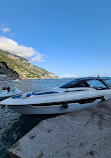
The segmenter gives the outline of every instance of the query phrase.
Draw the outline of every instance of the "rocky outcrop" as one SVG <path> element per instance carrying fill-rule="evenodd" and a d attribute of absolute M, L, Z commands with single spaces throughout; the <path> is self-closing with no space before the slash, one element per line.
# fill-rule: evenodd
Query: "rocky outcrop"
<path fill-rule="evenodd" d="M 10 68 L 9 68 L 5 62 L 0 62 L 0 74 L 4 74 L 7 75 L 8 78 L 13 79 L 19 79 L 18 73 L 15 71 L 14 71 Z"/>
<path fill-rule="evenodd" d="M 93 107 L 83 110 L 76 111 L 71 113 L 59 116 L 46 120 L 43 121 L 20 140 L 15 144 L 8 150 L 8 156 L 11 158 L 30 158 L 28 157 L 35 158 L 111 158 L 111 100 L 109 100 L 109 101 L 98 104 L 98 106 Z"/>

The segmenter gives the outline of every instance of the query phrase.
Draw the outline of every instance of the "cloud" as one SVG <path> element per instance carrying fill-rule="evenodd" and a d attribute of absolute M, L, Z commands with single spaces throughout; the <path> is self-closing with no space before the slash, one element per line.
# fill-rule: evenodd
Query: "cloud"
<path fill-rule="evenodd" d="M 77 78 L 77 76 L 75 75 L 69 74 L 65 74 L 60 76 L 63 78 Z"/>
<path fill-rule="evenodd" d="M 36 61 L 41 62 L 43 61 L 42 56 L 43 58 L 43 55 L 35 50 L 31 47 L 28 47 L 20 45 L 16 42 L 11 39 L 4 37 L 0 37 L 0 49 L 4 51 L 7 51 L 13 54 L 26 58 L 30 58 L 30 61 L 34 61 L 34 62 Z"/>
<path fill-rule="evenodd" d="M 1 27 L 1 31 L 5 33 L 10 32 L 10 28 L 3 27 L 2 29 Z"/>
<path fill-rule="evenodd" d="M 14 32 L 13 33 L 9 27 L 8 28 L 6 24 L 0 21 L 0 33 L 7 35 L 9 36 L 7 37 L 12 37 L 16 35 Z"/>
<path fill-rule="evenodd" d="M 36 62 L 36 61 L 40 62 L 44 62 L 45 60 L 42 59 L 43 55 L 38 52 L 38 56 L 33 57 L 30 61 L 32 62 Z"/>

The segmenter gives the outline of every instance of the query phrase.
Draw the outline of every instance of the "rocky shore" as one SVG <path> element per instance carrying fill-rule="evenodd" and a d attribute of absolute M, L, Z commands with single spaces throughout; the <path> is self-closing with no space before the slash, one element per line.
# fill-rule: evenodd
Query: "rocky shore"
<path fill-rule="evenodd" d="M 43 121 L 33 129 L 15 144 L 8 150 L 8 154 L 9 158 L 64 158 L 93 158 L 91 157 L 98 158 L 111 158 L 111 100 L 107 101 L 105 101 L 98 104 L 97 106 L 88 108 L 83 110 L 75 111 L 74 112 L 62 115 L 46 120 Z"/>
<path fill-rule="evenodd" d="M 0 74 L 4 74 L 7 75 L 8 78 L 13 79 L 19 79 L 19 76 L 17 72 L 8 67 L 8 65 L 4 62 L 0 62 Z"/>

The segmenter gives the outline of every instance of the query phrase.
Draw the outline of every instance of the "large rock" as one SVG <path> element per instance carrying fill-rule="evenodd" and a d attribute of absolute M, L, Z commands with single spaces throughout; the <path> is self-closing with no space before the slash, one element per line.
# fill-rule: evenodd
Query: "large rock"
<path fill-rule="evenodd" d="M 109 101 L 98 104 L 98 106 L 82 110 L 59 116 L 43 121 L 33 129 L 26 135 L 15 144 L 8 150 L 8 155 L 10 158 L 14 158 L 18 157 L 23 158 L 93 158 L 91 157 L 98 158 L 111 158 L 111 100 L 109 100 Z"/>
<path fill-rule="evenodd" d="M 0 74 L 6 74 L 8 78 L 13 79 L 19 79 L 19 76 L 17 72 L 8 67 L 8 65 L 4 62 L 0 62 Z"/>

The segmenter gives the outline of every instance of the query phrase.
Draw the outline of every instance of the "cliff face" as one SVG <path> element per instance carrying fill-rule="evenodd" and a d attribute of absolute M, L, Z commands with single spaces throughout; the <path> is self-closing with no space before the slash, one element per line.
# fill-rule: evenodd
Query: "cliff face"
<path fill-rule="evenodd" d="M 15 79 L 19 79 L 19 76 L 17 72 L 12 70 L 12 69 L 9 68 L 5 62 L 0 62 L 0 74 L 6 74 L 8 78 Z"/>
<path fill-rule="evenodd" d="M 0 50 L 0 62 L 5 62 L 8 66 L 9 67 L 8 70 L 6 70 L 2 73 L 6 74 L 7 72 L 8 76 L 10 74 L 11 76 L 11 68 L 15 73 L 13 74 L 18 74 L 18 75 L 21 79 L 25 79 L 32 78 L 30 79 L 36 78 L 40 78 L 38 79 L 43 78 L 41 79 L 48 78 L 59 78 L 59 77 L 52 73 L 47 71 L 47 70 L 44 69 L 33 65 L 27 60 L 22 57 L 12 54 L 11 53 Z M 10 68 L 10 72 L 8 75 L 9 70 Z M 2 69 L 1 71 L 3 71 Z M 3 70 L 3 67 L 2 68 Z"/>

